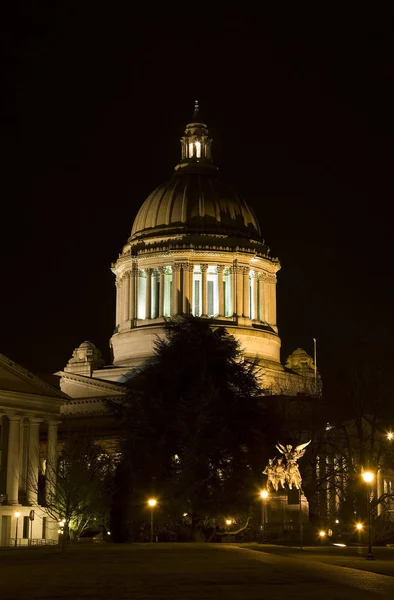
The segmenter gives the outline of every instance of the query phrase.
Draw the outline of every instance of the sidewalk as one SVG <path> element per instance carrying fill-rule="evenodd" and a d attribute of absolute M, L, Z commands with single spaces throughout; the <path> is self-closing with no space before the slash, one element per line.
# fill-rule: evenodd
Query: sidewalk
<path fill-rule="evenodd" d="M 357 569 L 365 571 L 388 575 L 394 577 L 394 548 L 378 547 L 373 549 L 373 554 L 376 560 L 366 560 L 367 547 L 352 547 L 322 546 L 307 546 L 302 551 L 296 547 L 283 546 L 267 544 L 265 545 L 255 543 L 253 544 L 240 544 L 241 547 L 277 555 L 286 556 L 303 560 L 318 562 Z"/>

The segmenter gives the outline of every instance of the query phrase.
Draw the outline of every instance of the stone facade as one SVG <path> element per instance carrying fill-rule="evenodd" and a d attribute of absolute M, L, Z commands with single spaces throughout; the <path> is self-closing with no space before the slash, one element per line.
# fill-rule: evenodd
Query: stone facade
<path fill-rule="evenodd" d="M 0 546 L 13 545 L 26 545 L 30 543 L 41 543 L 58 542 L 58 524 L 50 518 L 39 504 L 38 491 L 39 476 L 47 469 L 55 470 L 57 455 L 57 432 L 61 417 L 60 412 L 61 406 L 68 400 L 67 396 L 6 357 L 0 354 Z M 44 496 L 48 492 L 49 479 L 45 484 Z M 29 520 L 30 511 L 34 511 L 34 520 Z"/>

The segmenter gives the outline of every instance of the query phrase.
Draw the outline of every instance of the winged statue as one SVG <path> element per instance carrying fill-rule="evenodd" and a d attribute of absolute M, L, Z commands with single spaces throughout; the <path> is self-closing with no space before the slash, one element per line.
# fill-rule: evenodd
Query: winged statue
<path fill-rule="evenodd" d="M 274 490 L 278 491 L 280 484 L 284 489 L 286 482 L 290 490 L 294 487 L 301 490 L 302 480 L 297 461 L 305 454 L 306 448 L 311 442 L 311 440 L 306 443 L 297 446 L 293 449 L 293 445 L 287 445 L 285 446 L 279 443 L 276 446 L 280 453 L 283 454 L 286 460 L 286 465 L 283 464 L 283 458 L 279 458 L 269 459 L 269 463 L 263 473 L 267 475 L 268 479 L 268 484 L 271 484 Z"/>

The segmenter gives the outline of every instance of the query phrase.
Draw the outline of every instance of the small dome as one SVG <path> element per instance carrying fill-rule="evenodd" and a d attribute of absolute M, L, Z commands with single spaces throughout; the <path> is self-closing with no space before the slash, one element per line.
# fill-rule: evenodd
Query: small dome
<path fill-rule="evenodd" d="M 181 233 L 198 234 L 217 234 L 251 238 L 260 240 L 261 234 L 257 220 L 252 210 L 244 200 L 240 199 L 232 188 L 219 177 L 216 169 L 204 167 L 199 168 L 194 167 L 175 172 L 173 178 L 168 182 L 159 186 L 151 193 L 138 212 L 133 225 L 130 241 L 160 235 Z"/>
<path fill-rule="evenodd" d="M 95 344 L 89 341 L 84 341 L 81 345 L 80 343 L 79 349 L 87 348 L 94 349 L 96 348 Z"/>

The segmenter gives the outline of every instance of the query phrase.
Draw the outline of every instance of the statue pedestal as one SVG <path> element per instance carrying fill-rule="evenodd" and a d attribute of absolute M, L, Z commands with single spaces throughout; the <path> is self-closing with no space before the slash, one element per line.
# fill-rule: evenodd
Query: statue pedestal
<path fill-rule="evenodd" d="M 266 515 L 268 536 L 275 534 L 279 536 L 286 532 L 299 531 L 301 518 L 304 526 L 309 520 L 309 504 L 304 494 L 301 494 L 301 505 L 300 507 L 299 489 L 285 490 L 278 492 L 270 492 L 269 498 L 266 505 Z"/>

